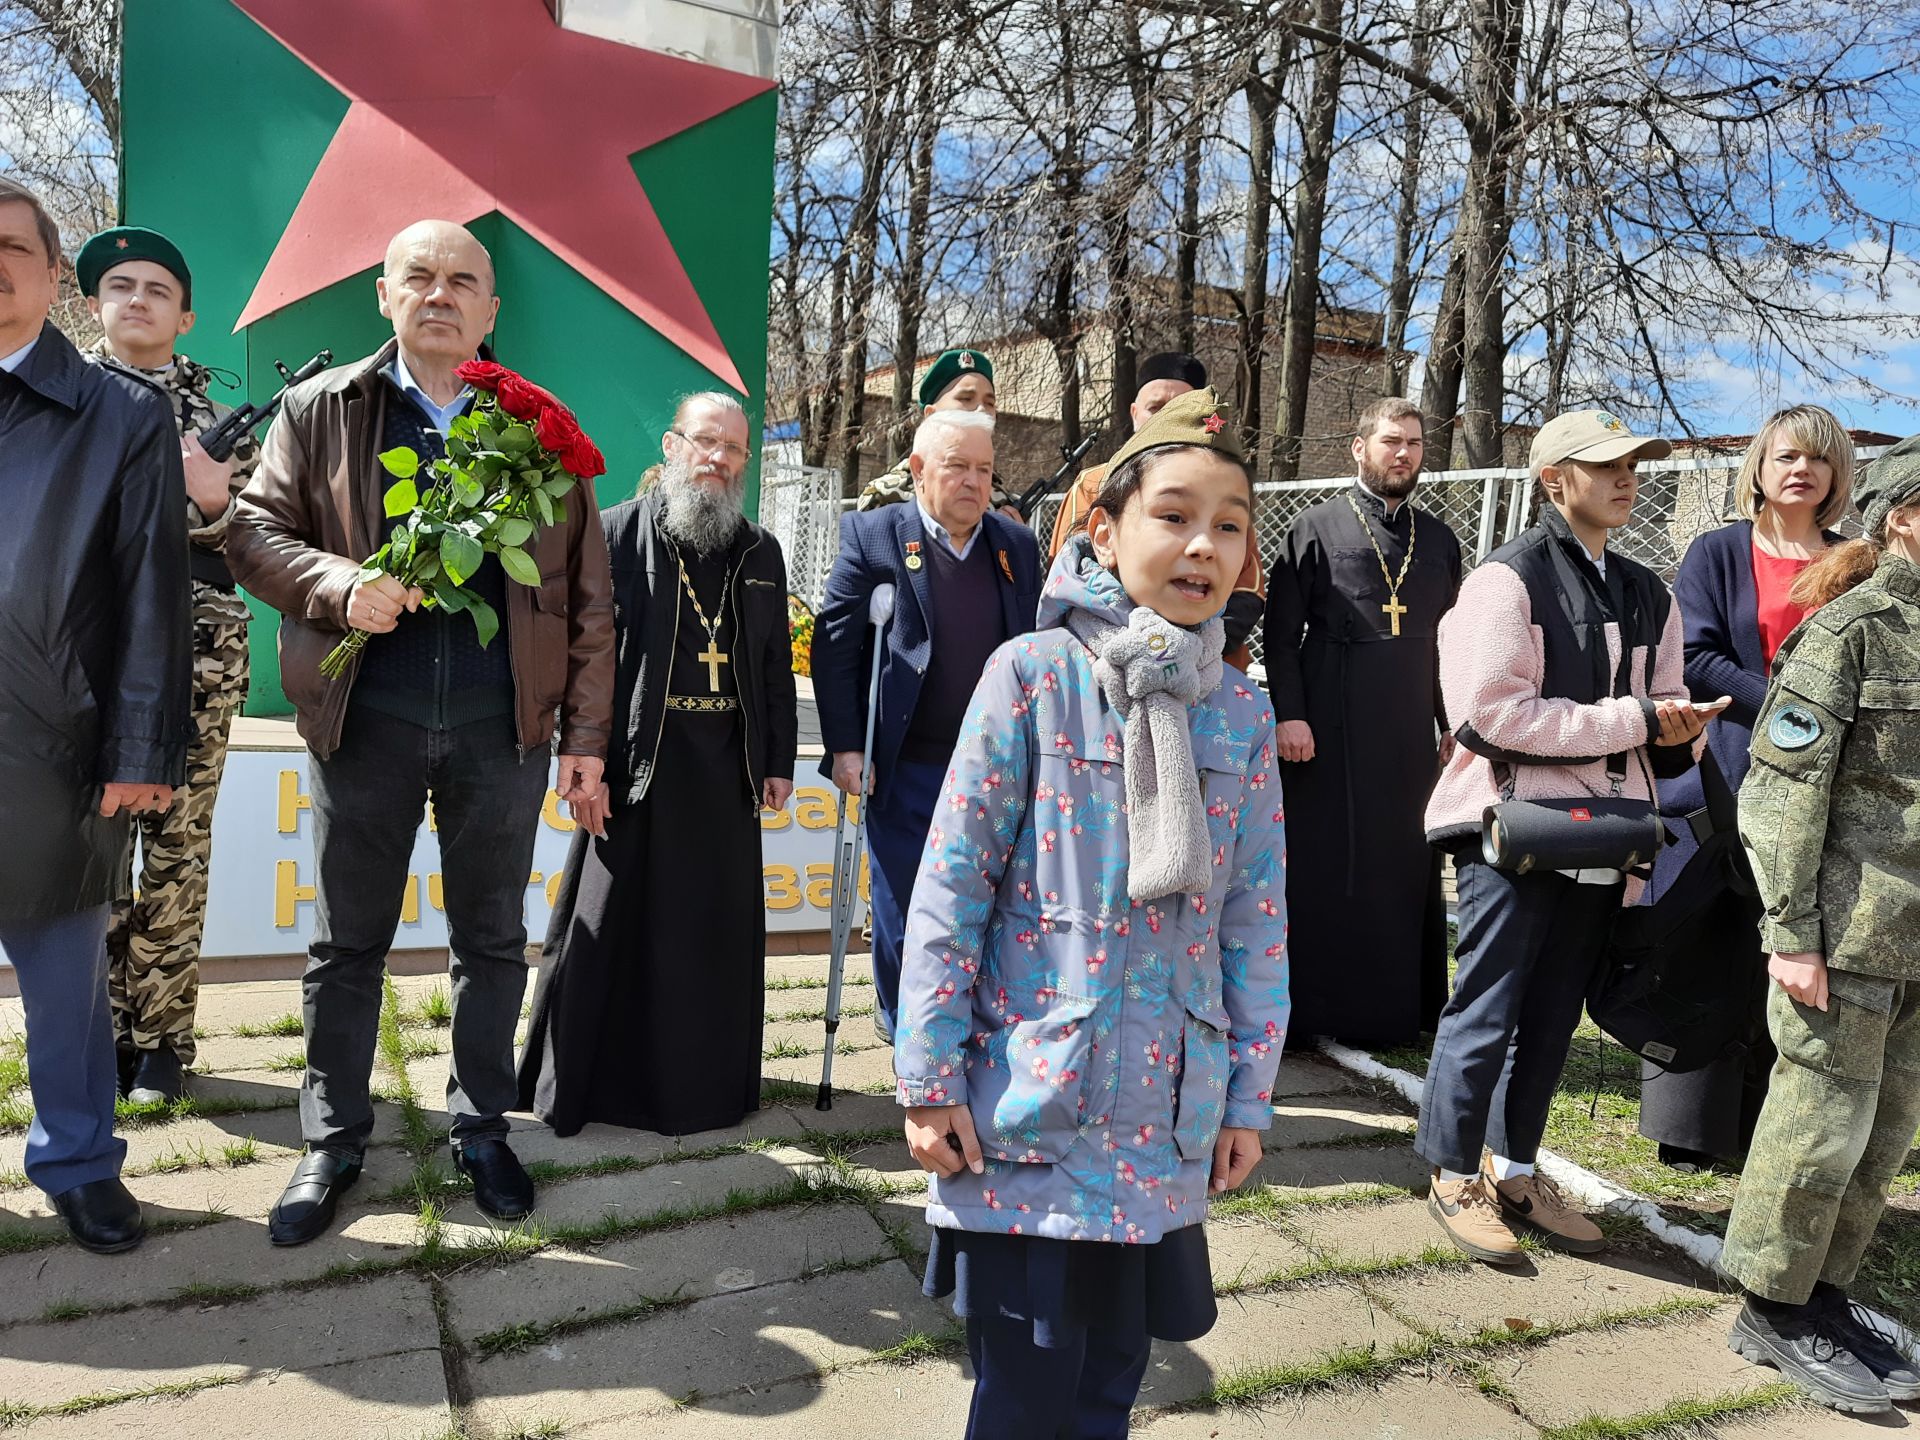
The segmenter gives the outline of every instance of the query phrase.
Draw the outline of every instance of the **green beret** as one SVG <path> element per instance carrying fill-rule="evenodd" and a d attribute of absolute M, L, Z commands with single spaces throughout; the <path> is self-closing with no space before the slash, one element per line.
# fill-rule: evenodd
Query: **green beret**
<path fill-rule="evenodd" d="M 1109 461 L 1106 474 L 1112 475 L 1124 464 L 1145 451 L 1173 446 L 1194 446 L 1208 449 L 1244 466 L 1245 460 L 1237 428 L 1228 418 L 1215 390 L 1210 386 L 1183 393 L 1167 403 L 1150 421 L 1133 435 Z"/>
<path fill-rule="evenodd" d="M 123 225 L 98 232 L 82 245 L 75 259 L 76 274 L 82 293 L 88 296 L 97 296 L 100 280 L 108 270 L 126 261 L 143 260 L 158 264 L 173 274 L 183 286 L 183 308 L 190 307 L 191 275 L 181 251 L 167 238 L 155 230 Z"/>
<path fill-rule="evenodd" d="M 918 394 L 922 406 L 934 404 L 949 387 L 966 374 L 977 373 L 992 381 L 994 372 L 991 362 L 984 353 L 970 349 L 951 349 L 944 352 L 937 358 L 920 383 Z"/>
<path fill-rule="evenodd" d="M 1855 480 L 1854 497 L 1867 535 L 1878 535 L 1890 511 L 1920 499 L 1920 434 L 1902 440 L 1865 466 Z"/>

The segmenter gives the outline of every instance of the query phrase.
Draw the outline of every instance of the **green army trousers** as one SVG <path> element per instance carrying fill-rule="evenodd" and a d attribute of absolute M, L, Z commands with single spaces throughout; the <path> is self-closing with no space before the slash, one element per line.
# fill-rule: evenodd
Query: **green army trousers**
<path fill-rule="evenodd" d="M 1843 1288 L 1851 1283 L 1884 1211 L 1888 1187 L 1920 1130 L 1920 983 L 1829 969 L 1829 1008 L 1824 1012 L 1797 1004 L 1775 983 L 1768 1002 L 1768 1028 L 1779 1053 L 1730 1217 L 1721 1267 L 1749 1292 L 1774 1301 L 1795 1304 L 1807 1302 L 1818 1279 Z"/>

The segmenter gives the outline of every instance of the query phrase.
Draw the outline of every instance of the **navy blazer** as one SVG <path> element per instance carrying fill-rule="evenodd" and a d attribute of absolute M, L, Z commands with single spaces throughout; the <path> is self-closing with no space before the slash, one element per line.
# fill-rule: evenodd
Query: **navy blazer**
<path fill-rule="evenodd" d="M 1737 791 L 1749 768 L 1752 731 L 1764 703 L 1769 675 L 1758 625 L 1758 602 L 1752 559 L 1752 523 L 1743 519 L 1697 536 L 1680 563 L 1673 588 L 1683 614 L 1685 678 L 1692 699 L 1703 704 L 1726 694 L 1733 702 L 1708 728 L 1709 744 L 1731 788 Z M 1663 811 L 1682 814 L 1705 804 L 1696 770 L 1662 790 Z M 1827 533 L 1827 543 L 1837 543 L 1841 537 Z"/>
<path fill-rule="evenodd" d="M 873 764 L 877 792 L 888 784 L 928 667 L 933 663 L 929 621 L 933 604 L 928 566 L 906 568 L 907 544 L 916 541 L 923 555 L 932 541 L 924 528 L 918 504 L 911 501 L 842 516 L 839 554 L 828 579 L 813 641 L 811 669 L 825 752 L 819 770 L 830 778 L 834 753 L 864 751 L 868 687 L 873 662 L 868 607 L 873 589 L 886 582 L 896 586 L 895 608 L 882 659 Z M 1009 637 L 1033 630 L 1042 577 L 1038 543 L 1031 529 L 990 510 L 981 516 L 982 531 L 974 543 L 992 551 L 1003 620 Z"/>

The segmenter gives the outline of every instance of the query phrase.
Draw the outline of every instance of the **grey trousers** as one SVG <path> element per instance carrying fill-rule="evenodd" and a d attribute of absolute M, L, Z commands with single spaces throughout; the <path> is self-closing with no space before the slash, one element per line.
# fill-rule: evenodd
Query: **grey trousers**
<path fill-rule="evenodd" d="M 387 955 L 400 922 L 413 845 L 429 796 L 435 808 L 450 951 L 452 1057 L 445 1101 L 455 1142 L 507 1132 L 505 1114 L 518 1100 L 513 1047 L 526 981 L 524 904 L 550 761 L 545 749 L 520 754 L 511 716 L 449 729 L 431 729 L 353 706 L 334 754 L 312 763 L 310 786 L 315 820 L 317 926 L 303 983 L 307 1070 L 300 1101 L 303 1136 L 310 1148 L 356 1153 L 364 1149 L 374 1125 L 370 1092 Z"/>

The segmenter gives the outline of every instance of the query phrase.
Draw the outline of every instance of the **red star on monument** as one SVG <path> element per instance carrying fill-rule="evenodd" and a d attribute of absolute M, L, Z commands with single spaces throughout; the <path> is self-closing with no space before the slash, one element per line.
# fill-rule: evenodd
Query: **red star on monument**
<path fill-rule="evenodd" d="M 724 382 L 744 392 L 745 386 L 629 162 L 633 155 L 770 89 L 771 82 L 560 29 L 541 0 L 233 0 L 236 5 L 352 101 L 235 326 L 235 330 L 381 262 L 391 235 L 422 217 L 467 222 L 498 210 Z"/>

